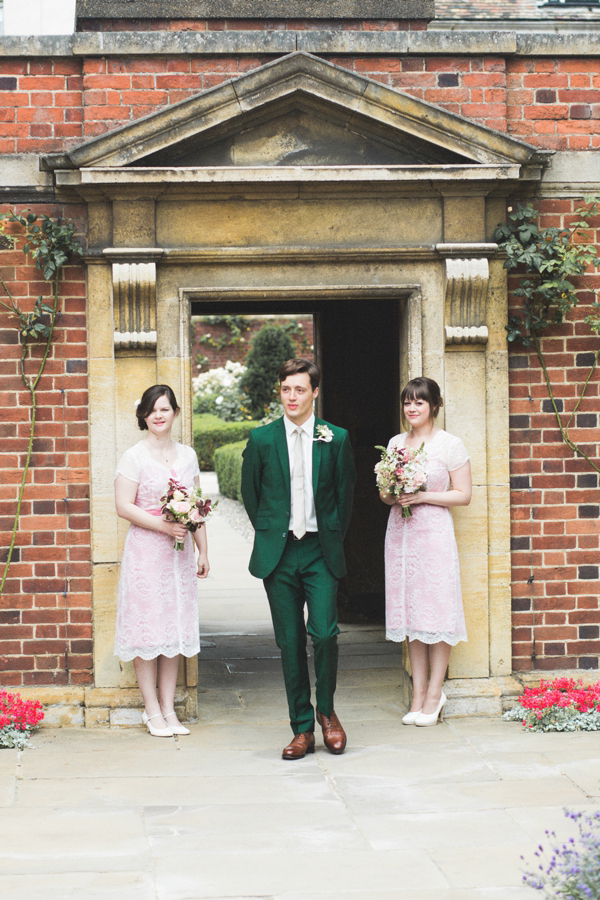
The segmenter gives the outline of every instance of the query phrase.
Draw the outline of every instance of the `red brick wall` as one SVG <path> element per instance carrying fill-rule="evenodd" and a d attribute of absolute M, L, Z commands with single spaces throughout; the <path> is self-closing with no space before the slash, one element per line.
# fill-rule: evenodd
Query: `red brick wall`
<path fill-rule="evenodd" d="M 268 57 L 205 57 L 141 58 L 73 60 L 0 60 L 0 153 L 48 152 L 60 150 L 224 82 L 264 64 Z M 600 76 L 595 58 L 507 60 L 497 57 L 367 57 L 330 57 L 334 63 L 493 128 L 550 149 L 589 149 L 600 145 Z M 390 23 L 344 23 L 348 27 L 388 27 Z M 288 22 L 285 27 L 298 27 L 298 23 Z M 266 28 L 269 23 L 254 23 Z"/>
<path fill-rule="evenodd" d="M 220 347 L 221 338 L 227 340 L 231 337 L 231 331 L 225 324 L 209 324 L 199 321 L 194 324 L 194 329 L 191 354 L 194 376 L 200 371 L 205 372 L 209 369 L 224 366 L 228 360 L 243 363 L 250 349 L 250 343 L 254 334 L 266 324 L 284 325 L 289 323 L 289 319 L 257 320 L 247 319 L 249 328 L 242 333 L 244 341 Z M 309 358 L 314 358 L 314 351 L 313 320 L 311 315 L 298 320 L 302 325 L 302 334 L 290 334 L 291 340 L 295 343 L 298 356 Z M 200 370 L 194 367 L 199 356 L 208 358 Z M 201 342 L 200 337 L 210 334 L 217 346 L 205 342 Z"/>
<path fill-rule="evenodd" d="M 154 59 L 142 57 L 137 58 L 85 60 L 83 70 L 84 110 L 84 133 L 86 138 L 96 136 L 149 113 L 160 107 L 180 101 L 263 65 L 269 59 L 258 57 L 178 57 Z M 368 57 L 331 57 L 333 63 L 437 105 L 500 131 L 507 131 L 506 89 L 506 68 L 504 60 L 493 57 L 454 58 L 448 57 Z"/>
<path fill-rule="evenodd" d="M 270 59 L 263 57 L 218 57 L 141 58 L 31 61 L 8 60 L 0 62 L 0 153 L 58 151 L 127 123 L 167 105 L 187 98 L 261 66 Z M 451 57 L 369 57 L 331 57 L 333 63 L 501 131 L 507 131 L 507 120 L 513 123 L 517 137 L 522 135 L 506 102 L 513 102 L 508 86 L 505 61 L 496 57 L 455 58 Z M 573 99 L 574 115 L 581 104 Z"/>
<path fill-rule="evenodd" d="M 263 64 L 265 60 L 255 57 L 246 59 L 217 57 L 213 58 L 199 58 L 181 57 L 156 59 L 144 57 L 121 59 L 95 59 L 85 60 L 83 66 L 84 114 L 84 135 L 87 139 L 106 132 L 167 105 L 178 102 L 236 77 Z"/>
<path fill-rule="evenodd" d="M 394 56 L 376 57 L 369 56 L 364 58 L 332 57 L 331 62 L 425 101 L 439 106 L 499 131 L 506 131 L 506 62 L 499 57 L 398 57 Z"/>
<path fill-rule="evenodd" d="M 0 59 L 0 154 L 47 152 L 59 151 L 83 140 L 83 128 L 81 61 L 77 59 L 37 60 Z"/>
<path fill-rule="evenodd" d="M 54 341 L 37 392 L 38 404 L 37 421 L 31 466 L 24 496 L 16 548 L 0 602 L 0 685 L 55 684 L 89 684 L 92 680 L 92 642 L 88 430 L 87 359 L 85 300 L 85 272 L 82 264 L 65 266 Z M 2 411 L 0 458 L 0 555 L 3 570 L 14 521 L 17 497 L 29 438 L 30 396 L 19 376 L 21 349 L 14 321 L 5 311 L 0 311 L 0 402 Z M 25 258 L 21 249 L 0 252 L 0 273 L 20 305 L 29 310 L 39 295 L 50 296 L 51 287 Z M 85 210 L 81 207 L 36 207 L 32 211 L 74 220 L 83 232 Z M 43 348 L 35 347 L 27 371 L 34 370 Z"/>
<path fill-rule="evenodd" d="M 509 60 L 507 73 L 508 131 L 516 137 L 544 148 L 558 150 L 584 150 L 600 147 L 600 69 L 598 58 L 548 59 L 537 58 L 529 60 Z"/>
<path fill-rule="evenodd" d="M 586 460 L 576 456 L 562 441 L 537 355 L 514 344 L 510 356 L 510 401 L 513 634 L 513 670 L 520 671 L 569 668 L 597 669 L 600 650 L 599 574 L 600 498 L 598 475 Z M 577 282 L 579 303 L 566 323 L 552 327 L 542 342 L 542 349 L 564 425 L 574 409 L 600 341 L 583 321 L 600 287 L 600 275 L 591 272 Z M 597 423 L 600 412 L 600 371 L 596 368 L 569 432 L 571 437 L 600 466 L 600 431 Z M 542 228 L 563 225 L 581 201 L 565 200 L 545 200 L 538 202 Z M 600 219 L 595 223 L 597 230 L 590 238 L 597 241 L 600 236 Z"/>

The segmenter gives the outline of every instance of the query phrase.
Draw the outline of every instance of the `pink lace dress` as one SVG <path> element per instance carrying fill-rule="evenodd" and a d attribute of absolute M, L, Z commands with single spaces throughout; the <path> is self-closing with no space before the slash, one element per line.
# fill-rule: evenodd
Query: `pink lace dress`
<path fill-rule="evenodd" d="M 431 644 L 443 641 L 451 645 L 467 640 L 460 581 L 459 563 L 451 513 L 449 509 L 428 504 L 411 506 L 412 516 L 403 519 L 401 506 L 391 506 L 385 541 L 386 607 L 386 636 L 389 640 L 401 642 L 407 637 Z M 427 490 L 438 492 L 447 491 L 450 486 L 449 472 L 459 468 L 470 459 L 461 440 L 440 429 L 426 446 Z M 388 446 L 403 446 L 407 434 L 400 434 L 391 439 Z"/>
<path fill-rule="evenodd" d="M 172 537 L 131 524 L 126 537 L 119 584 L 115 652 L 122 661 L 129 661 L 138 656 L 148 661 L 162 655 L 172 658 L 180 653 L 189 658 L 199 652 L 198 590 L 193 536 L 187 534 L 183 551 L 175 551 Z M 171 470 L 154 460 L 147 447 L 144 439 L 123 454 L 115 473 L 138 483 L 135 505 L 159 515 L 159 498 L 164 494 L 170 477 L 174 477 L 187 488 L 191 488 L 199 471 L 197 456 L 192 448 L 177 443 L 178 456 Z"/>

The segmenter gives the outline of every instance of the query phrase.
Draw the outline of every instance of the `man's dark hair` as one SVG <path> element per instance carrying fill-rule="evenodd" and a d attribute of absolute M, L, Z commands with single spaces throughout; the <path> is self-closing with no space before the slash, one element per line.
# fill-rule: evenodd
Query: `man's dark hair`
<path fill-rule="evenodd" d="M 281 384 L 285 379 L 291 375 L 302 373 L 308 373 L 313 393 L 319 387 L 321 374 L 318 366 L 312 360 L 301 358 L 290 359 L 283 363 L 280 369 L 279 378 Z"/>

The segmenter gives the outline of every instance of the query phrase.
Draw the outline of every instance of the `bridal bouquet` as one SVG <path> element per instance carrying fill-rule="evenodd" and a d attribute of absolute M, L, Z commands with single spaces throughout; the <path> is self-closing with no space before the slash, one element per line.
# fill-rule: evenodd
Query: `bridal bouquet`
<path fill-rule="evenodd" d="M 170 478 L 167 491 L 160 499 L 161 510 L 167 520 L 180 523 L 188 527 L 190 532 L 195 532 L 197 528 L 202 527 L 217 504 L 213 504 L 211 499 L 203 499 L 200 487 L 195 487 L 190 490 L 179 484 L 175 479 Z M 184 542 L 176 540 L 174 546 L 177 551 L 184 550 Z"/>
<path fill-rule="evenodd" d="M 426 478 L 425 464 L 427 459 L 424 449 L 424 443 L 416 450 L 409 447 L 392 447 L 388 449 L 381 446 L 375 448 L 382 451 L 381 459 L 375 466 L 376 481 L 378 489 L 397 498 L 402 494 L 410 494 L 420 490 L 425 490 Z M 412 516 L 412 512 L 409 506 L 402 506 L 402 516 L 406 518 Z"/>

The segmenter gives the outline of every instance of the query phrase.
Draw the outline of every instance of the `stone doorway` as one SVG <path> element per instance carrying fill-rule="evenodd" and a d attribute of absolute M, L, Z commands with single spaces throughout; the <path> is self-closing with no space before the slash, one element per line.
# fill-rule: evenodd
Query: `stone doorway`
<path fill-rule="evenodd" d="M 323 378 L 319 401 L 319 415 L 349 431 L 354 450 L 358 476 L 355 500 L 355 510 L 346 541 L 349 574 L 341 582 L 338 602 L 342 622 L 382 622 L 384 613 L 383 544 L 388 511 L 380 504 L 374 484 L 373 468 L 379 456 L 376 445 L 385 445 L 391 436 L 399 431 L 400 349 L 403 343 L 401 332 L 403 299 L 397 287 L 386 296 L 367 297 L 367 290 L 348 289 L 323 299 L 316 290 L 312 297 L 288 302 L 275 298 L 267 301 L 217 300 L 191 300 L 190 315 L 312 314 L 315 321 L 315 356 L 322 368 Z"/>

